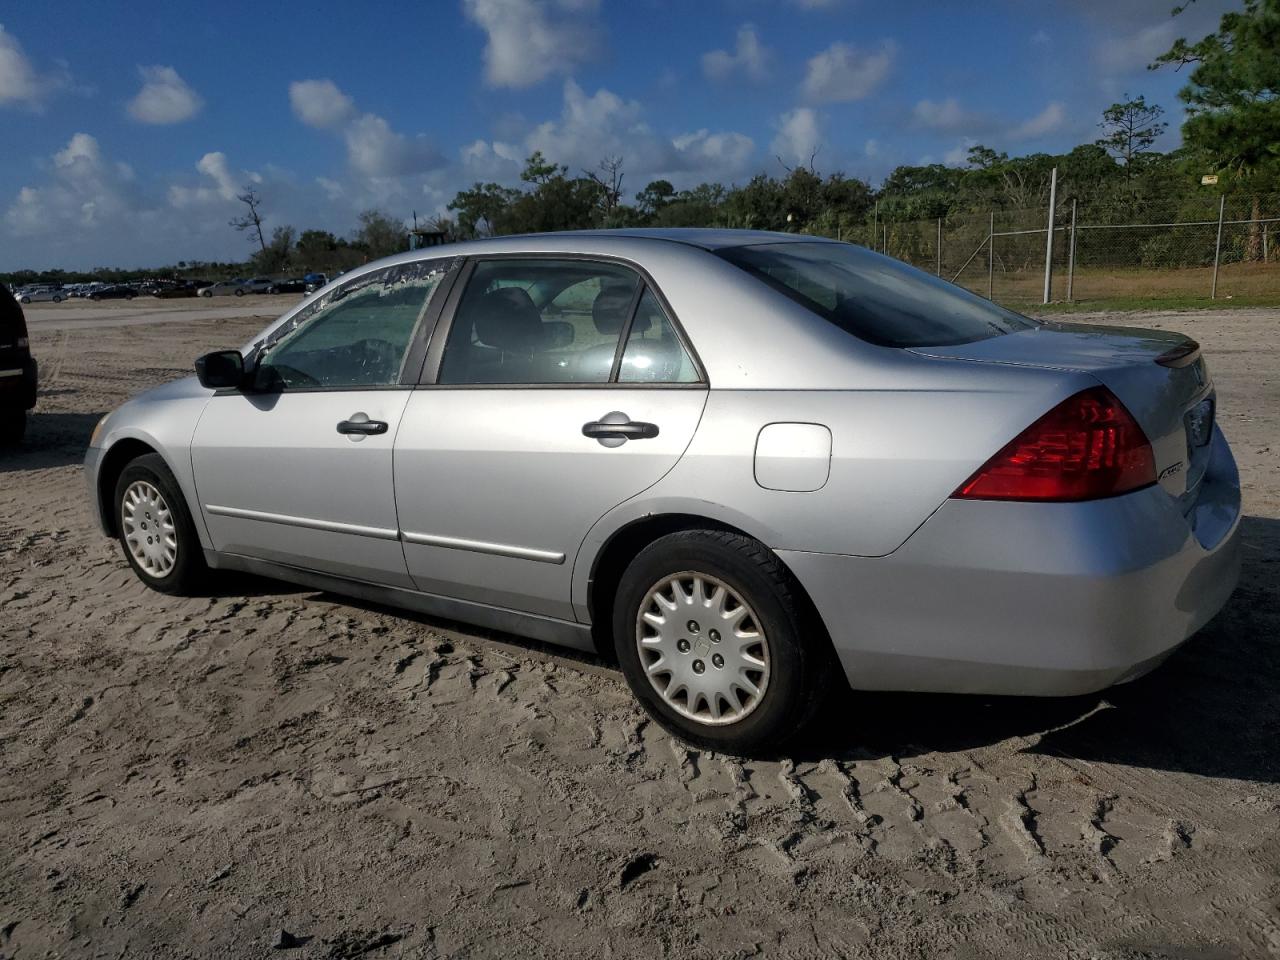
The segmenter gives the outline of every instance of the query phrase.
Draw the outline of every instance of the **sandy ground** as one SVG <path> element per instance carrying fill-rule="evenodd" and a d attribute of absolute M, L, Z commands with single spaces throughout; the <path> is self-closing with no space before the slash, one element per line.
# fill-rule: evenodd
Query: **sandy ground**
<path fill-rule="evenodd" d="M 95 419 L 137 390 L 184 374 L 198 352 L 242 343 L 281 305 L 268 298 L 250 303 L 39 305 L 29 309 L 33 346 L 43 364 L 42 401 L 23 450 L 0 461 L 0 957 L 764 956 L 1212 958 L 1280 956 L 1280 311 L 1124 316 L 1126 322 L 1185 329 L 1205 344 L 1219 389 L 1221 420 L 1239 458 L 1246 488 L 1245 565 L 1241 588 L 1222 615 L 1151 677 L 1098 696 L 1058 701 L 865 695 L 832 706 L 820 734 L 780 761 L 746 761 L 685 749 L 643 718 L 613 667 L 534 645 L 260 580 L 220 579 L 207 597 L 177 600 L 146 591 L 89 521 L 80 460 Z M 297 949 L 272 951 L 279 930 L 296 935 Z"/>

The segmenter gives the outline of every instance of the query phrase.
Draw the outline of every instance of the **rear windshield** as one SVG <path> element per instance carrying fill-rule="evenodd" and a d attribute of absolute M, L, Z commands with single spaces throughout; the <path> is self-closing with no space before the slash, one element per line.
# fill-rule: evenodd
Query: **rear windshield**
<path fill-rule="evenodd" d="M 971 342 L 1031 328 L 1034 321 L 897 260 L 846 243 L 800 241 L 719 249 L 717 254 L 843 330 L 873 344 L 892 347 L 941 346 Z"/>

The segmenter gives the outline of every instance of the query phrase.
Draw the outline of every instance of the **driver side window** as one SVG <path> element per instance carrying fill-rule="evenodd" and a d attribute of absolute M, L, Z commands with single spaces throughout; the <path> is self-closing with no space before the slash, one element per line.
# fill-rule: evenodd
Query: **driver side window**
<path fill-rule="evenodd" d="M 265 346 L 255 371 L 255 385 L 261 390 L 357 389 L 398 385 L 404 363 L 430 299 L 453 261 L 436 260 L 398 265 L 357 277 L 301 312 Z"/>

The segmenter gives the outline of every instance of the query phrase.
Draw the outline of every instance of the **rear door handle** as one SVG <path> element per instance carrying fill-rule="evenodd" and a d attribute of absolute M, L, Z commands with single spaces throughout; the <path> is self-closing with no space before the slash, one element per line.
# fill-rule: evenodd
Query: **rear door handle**
<path fill-rule="evenodd" d="M 370 419 L 364 412 L 352 414 L 351 419 L 340 421 L 336 428 L 339 434 L 364 436 L 362 435 L 378 435 L 385 434 L 388 430 L 389 426 L 387 422 Z"/>
<path fill-rule="evenodd" d="M 606 446 L 616 446 L 630 439 L 647 439 L 659 436 L 659 427 L 654 423 L 639 421 L 632 421 L 625 413 L 614 411 L 607 414 L 599 420 L 586 423 L 582 428 L 582 434 L 587 437 L 597 439 Z"/>

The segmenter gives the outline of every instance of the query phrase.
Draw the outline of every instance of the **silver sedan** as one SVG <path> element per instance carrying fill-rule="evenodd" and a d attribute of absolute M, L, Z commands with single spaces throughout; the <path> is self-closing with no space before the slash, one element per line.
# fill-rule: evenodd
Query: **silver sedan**
<path fill-rule="evenodd" d="M 1035 322 L 898 262 L 851 245 L 795 235 L 706 230 L 582 232 L 507 238 L 420 250 L 367 265 L 318 291 L 246 344 L 196 360 L 197 375 L 147 392 L 106 416 L 94 432 L 86 463 L 91 504 L 139 577 L 156 590 L 178 593 L 202 586 L 213 570 L 238 569 L 616 657 L 634 693 L 657 721 L 691 743 L 737 752 L 771 748 L 804 726 L 835 681 L 858 689 L 1049 695 L 1088 693 L 1148 672 L 1221 609 L 1238 580 L 1240 492 L 1233 456 L 1215 421 L 1215 391 L 1196 343 L 1174 333 Z"/>

